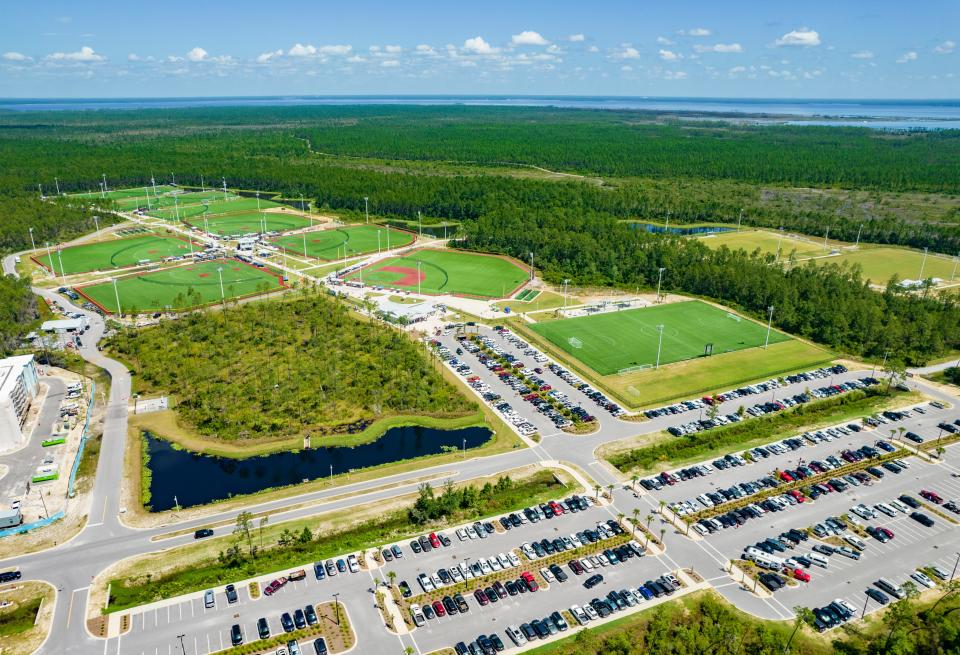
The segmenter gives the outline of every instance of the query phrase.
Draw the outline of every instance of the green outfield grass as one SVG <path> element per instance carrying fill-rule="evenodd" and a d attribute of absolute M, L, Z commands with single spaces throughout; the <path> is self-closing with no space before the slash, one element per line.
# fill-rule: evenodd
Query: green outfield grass
<path fill-rule="evenodd" d="M 172 193 L 163 193 L 158 186 L 159 195 L 154 195 L 152 188 L 148 188 L 149 192 L 149 204 L 145 189 L 137 196 L 117 200 L 118 207 L 123 210 L 131 210 L 139 208 L 157 210 L 164 208 L 171 208 L 177 205 L 181 207 L 193 205 L 205 200 L 222 202 L 224 198 L 223 192 L 216 190 Z M 234 198 L 238 197 L 231 194 L 227 197 Z"/>
<path fill-rule="evenodd" d="M 759 248 L 761 252 L 776 255 L 779 247 L 781 259 L 788 259 L 793 252 L 797 259 L 802 259 L 826 254 L 830 251 L 824 248 L 822 241 L 818 242 L 812 239 L 799 238 L 784 234 L 782 238 L 776 232 L 764 230 L 746 230 L 739 232 L 729 232 L 693 237 L 698 239 L 705 245 L 713 249 L 718 249 L 724 245 L 733 250 L 741 249 L 751 252 Z M 830 243 L 829 248 L 838 245 Z"/>
<path fill-rule="evenodd" d="M 98 199 L 121 200 L 131 198 L 141 197 L 145 198 L 147 194 L 144 187 L 135 187 L 126 189 L 112 190 L 102 194 L 98 191 L 93 191 L 84 193 L 68 194 L 70 198 Z M 160 185 L 156 187 L 158 195 L 173 191 L 174 187 L 167 185 Z M 151 187 L 150 192 L 151 198 L 153 195 L 153 190 Z"/>
<path fill-rule="evenodd" d="M 297 214 L 284 214 L 273 212 L 259 212 L 254 211 L 234 214 L 225 214 L 214 216 L 208 216 L 205 221 L 203 215 L 190 217 L 186 222 L 202 230 L 209 228 L 210 233 L 225 236 L 233 236 L 256 232 L 267 231 L 283 232 L 306 227 L 310 225 L 310 219 Z"/>
<path fill-rule="evenodd" d="M 527 270 L 511 260 L 501 257 L 460 251 L 423 249 L 415 251 L 401 257 L 392 257 L 374 264 L 349 276 L 349 280 L 362 278 L 365 284 L 402 289 L 431 294 L 455 294 L 488 298 L 501 298 L 512 294 L 530 278 Z"/>
<path fill-rule="evenodd" d="M 894 274 L 898 275 L 900 279 L 919 279 L 922 266 L 924 279 L 932 277 L 940 278 L 946 283 L 951 283 L 955 264 L 953 258 L 933 253 L 928 254 L 924 265 L 924 254 L 919 251 L 904 248 L 886 247 L 868 247 L 864 249 L 846 252 L 838 256 L 820 259 L 816 262 L 823 264 L 829 263 L 858 265 L 862 268 L 863 276 L 874 284 L 885 285 Z"/>
<path fill-rule="evenodd" d="M 168 220 L 176 220 L 177 214 L 182 218 L 203 215 L 206 206 L 209 206 L 206 212 L 208 217 L 223 214 L 245 212 L 256 212 L 258 208 L 258 202 L 256 198 L 234 197 L 226 200 L 222 199 L 222 192 L 217 192 L 214 198 L 206 205 L 200 202 L 206 198 L 197 197 L 204 192 L 195 192 L 195 194 L 183 194 L 178 199 L 176 208 L 171 196 L 170 201 L 164 205 L 164 209 L 150 211 L 147 215 Z M 262 198 L 258 201 L 260 210 L 264 210 L 282 206 L 279 204 Z"/>
<path fill-rule="evenodd" d="M 656 363 L 659 338 L 658 325 L 664 326 L 660 359 L 662 365 L 703 356 L 706 343 L 713 343 L 713 355 L 763 346 L 766 334 L 766 327 L 732 313 L 700 301 L 687 301 L 637 309 L 621 310 L 530 325 L 532 330 L 602 375 L 609 375 L 628 368 Z M 789 335 L 771 330 L 770 343 L 776 343 L 790 340 Z"/>
<path fill-rule="evenodd" d="M 389 242 L 390 248 L 402 247 L 413 243 L 416 236 L 408 232 L 383 226 L 362 225 L 329 229 L 303 234 L 280 237 L 273 240 L 274 245 L 284 248 L 292 254 L 304 255 L 314 258 L 329 261 L 343 258 L 345 244 L 349 255 L 365 254 L 378 251 L 378 247 L 386 250 Z M 304 252 L 304 242 L 306 242 L 306 252 Z"/>
<path fill-rule="evenodd" d="M 117 288 L 123 313 L 161 311 L 169 307 L 175 310 L 211 304 L 221 300 L 221 289 L 218 269 L 222 269 L 224 295 L 227 299 L 251 295 L 263 291 L 271 291 L 284 286 L 281 277 L 269 270 L 254 267 L 235 260 L 220 260 L 174 267 L 152 272 L 118 278 Z M 117 302 L 113 283 L 109 281 L 83 287 L 76 290 L 111 313 L 117 313 Z"/>
<path fill-rule="evenodd" d="M 166 257 L 191 253 L 189 242 L 184 239 L 171 236 L 149 234 L 145 235 L 119 239 L 105 236 L 104 240 L 65 248 L 62 251 L 35 257 L 35 261 L 58 274 L 70 275 L 78 273 L 127 267 L 142 261 L 153 262 L 159 261 Z"/>

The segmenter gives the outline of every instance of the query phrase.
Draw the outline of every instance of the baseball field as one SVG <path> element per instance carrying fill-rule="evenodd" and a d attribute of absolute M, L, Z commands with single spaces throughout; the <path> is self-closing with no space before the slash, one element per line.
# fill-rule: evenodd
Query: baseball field
<path fill-rule="evenodd" d="M 425 249 L 415 251 L 403 256 L 386 258 L 350 275 L 348 279 L 361 279 L 366 285 L 376 285 L 429 294 L 449 294 L 491 298 L 504 298 L 517 291 L 529 278 L 528 270 L 508 258 L 462 251 Z"/>
<path fill-rule="evenodd" d="M 536 333 L 602 375 L 608 375 L 643 366 L 656 365 L 660 333 L 658 326 L 663 326 L 662 344 L 659 361 L 662 365 L 703 356 L 709 343 L 715 355 L 763 346 L 767 332 L 766 326 L 700 301 L 688 301 L 643 308 L 608 312 L 534 324 L 529 327 Z M 788 335 L 771 329 L 770 344 L 791 340 Z"/>
<path fill-rule="evenodd" d="M 115 291 L 113 282 L 109 281 L 76 288 L 78 292 L 110 313 L 118 313 L 117 297 L 119 296 L 119 307 L 125 314 L 159 311 L 169 308 L 175 310 L 201 306 L 218 302 L 223 298 L 230 299 L 282 288 L 284 284 L 281 277 L 270 270 L 259 268 L 234 260 L 218 260 L 168 268 L 151 272 L 117 278 Z M 222 292 L 220 277 L 222 273 Z"/>
<path fill-rule="evenodd" d="M 202 215 L 192 216 L 185 222 L 213 234 L 224 236 L 234 236 L 257 232 L 267 232 L 272 231 L 283 232 L 306 227 L 310 225 L 310 219 L 297 214 L 284 214 L 273 212 L 249 212 L 244 212 L 207 216 L 205 220 Z"/>
<path fill-rule="evenodd" d="M 345 253 L 351 256 L 376 252 L 380 249 L 403 247 L 413 243 L 415 236 L 408 232 L 383 226 L 363 224 L 355 226 L 334 228 L 303 234 L 283 236 L 273 240 L 273 244 L 295 254 L 305 255 L 314 258 L 329 261 L 343 258 Z"/>
<path fill-rule="evenodd" d="M 190 254 L 190 245 L 185 239 L 155 234 L 145 235 L 119 239 L 108 235 L 103 240 L 65 248 L 59 251 L 54 250 L 34 258 L 36 262 L 57 274 L 65 275 L 133 266 L 141 262 L 147 263 L 159 261 L 166 257 L 186 254 Z"/>
<path fill-rule="evenodd" d="M 175 221 L 179 215 L 180 220 L 191 217 L 204 215 L 205 211 L 208 218 L 220 214 L 247 212 L 257 213 L 258 208 L 258 199 L 232 196 L 224 200 L 222 192 L 217 192 L 213 195 L 205 195 L 201 191 L 177 196 L 176 207 L 172 196 L 164 196 L 160 198 L 163 202 L 161 209 L 154 209 L 148 212 L 148 216 Z M 264 210 L 282 206 L 277 203 L 261 198 L 259 202 L 259 209 Z M 210 200 L 205 205 L 202 200 Z M 206 192 L 206 194 L 212 194 L 215 192 Z"/>

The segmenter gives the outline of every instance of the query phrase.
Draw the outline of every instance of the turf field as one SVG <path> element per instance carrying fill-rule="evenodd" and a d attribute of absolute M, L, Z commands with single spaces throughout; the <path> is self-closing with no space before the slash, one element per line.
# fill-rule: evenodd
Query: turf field
<path fill-rule="evenodd" d="M 203 230 L 209 228 L 209 233 L 225 236 L 233 236 L 262 231 L 265 223 L 265 231 L 276 231 L 280 232 L 303 228 L 310 225 L 310 219 L 296 214 L 283 214 L 272 212 L 259 212 L 253 211 L 234 214 L 225 214 L 214 216 L 208 216 L 205 222 L 202 215 L 188 218 L 187 223 Z"/>
<path fill-rule="evenodd" d="M 712 343 L 714 355 L 763 345 L 767 327 L 700 301 L 688 301 L 644 308 L 623 310 L 534 324 L 530 326 L 532 330 L 602 375 L 609 375 L 632 367 L 656 364 L 659 338 L 658 325 L 664 325 L 660 365 L 703 356 L 706 343 Z M 771 330 L 770 343 L 791 340 L 788 335 Z"/>
<path fill-rule="evenodd" d="M 226 200 L 222 200 L 222 191 L 206 205 L 200 203 L 204 198 L 195 197 L 194 194 L 183 194 L 178 199 L 176 208 L 172 199 L 164 204 L 165 208 L 148 212 L 149 216 L 175 221 L 178 214 L 180 218 L 202 215 L 208 205 L 207 213 L 208 217 L 220 214 L 247 212 L 257 213 L 258 203 L 256 198 L 235 197 Z M 264 210 L 281 206 L 280 204 L 260 198 L 259 209 Z M 195 194 L 200 195 L 202 191 Z"/>
<path fill-rule="evenodd" d="M 840 255 L 816 260 L 820 264 L 834 263 L 838 264 L 845 263 L 852 265 L 856 264 L 861 266 L 863 276 L 874 284 L 885 285 L 895 273 L 901 279 L 919 279 L 922 265 L 924 278 L 937 277 L 950 284 L 955 266 L 953 258 L 932 253 L 928 254 L 925 265 L 923 262 L 924 256 L 922 252 L 904 248 L 882 247 L 870 248 L 846 252 Z"/>
<path fill-rule="evenodd" d="M 796 258 L 801 259 L 828 254 L 828 250 L 824 249 L 822 240 L 818 242 L 813 239 L 803 239 L 784 234 L 781 241 L 779 233 L 763 230 L 746 230 L 739 232 L 728 232 L 696 237 L 705 245 L 712 249 L 718 249 L 724 245 L 732 250 L 741 249 L 751 252 L 759 248 L 761 252 L 776 255 L 779 245 L 781 259 L 788 259 L 795 251 Z M 837 244 L 828 244 L 834 246 Z"/>
<path fill-rule="evenodd" d="M 490 298 L 508 297 L 530 278 L 527 270 L 511 260 L 497 256 L 459 251 L 423 249 L 415 251 L 404 256 L 385 259 L 350 275 L 349 279 L 362 279 L 365 284 L 402 289 L 431 294 L 451 294 Z"/>
<path fill-rule="evenodd" d="M 100 241 L 69 247 L 33 258 L 40 264 L 48 269 L 53 269 L 55 273 L 69 275 L 79 273 L 132 266 L 142 261 L 156 262 L 166 257 L 186 254 L 190 254 L 190 244 L 185 240 L 176 237 L 150 234 L 120 239 L 108 237 Z"/>
<path fill-rule="evenodd" d="M 117 312 L 116 297 L 118 293 L 123 313 L 158 311 L 168 308 L 181 309 L 214 303 L 221 300 L 221 290 L 218 269 L 222 269 L 224 295 L 227 299 L 246 296 L 265 290 L 274 290 L 284 286 L 281 277 L 268 270 L 254 267 L 235 260 L 218 260 L 180 266 L 142 274 L 117 278 L 116 295 L 112 281 L 76 288 L 79 292 L 112 314 Z"/>
<path fill-rule="evenodd" d="M 402 247 L 413 243 L 415 236 L 411 233 L 393 228 L 365 224 L 356 226 L 323 230 L 304 234 L 284 236 L 273 240 L 273 244 L 286 250 L 292 254 L 298 254 L 328 261 L 343 258 L 344 247 L 346 244 L 348 254 L 353 255 L 377 252 L 379 247 L 386 250 L 389 242 L 390 248 Z M 306 244 L 306 252 L 304 252 L 304 240 Z"/>
<path fill-rule="evenodd" d="M 98 191 L 92 191 L 84 193 L 68 194 L 70 198 L 82 198 L 99 199 L 104 198 L 114 200 L 119 200 L 138 197 L 146 197 L 146 193 L 143 187 L 135 187 L 135 188 L 112 190 L 102 194 Z M 155 188 L 160 195 L 174 190 L 174 187 L 167 185 L 159 185 Z M 151 197 L 153 190 L 151 187 Z"/>
<path fill-rule="evenodd" d="M 149 188 L 149 204 L 147 200 L 146 190 L 141 190 L 139 196 L 116 200 L 118 207 L 123 210 L 131 210 L 139 208 L 157 210 L 164 207 L 171 208 L 176 205 L 183 206 L 197 204 L 204 200 L 217 201 L 223 201 L 224 195 L 222 191 L 213 190 L 189 192 L 162 193 L 158 187 L 159 195 L 154 195 L 152 188 Z M 230 195 L 230 199 L 238 197 Z"/>

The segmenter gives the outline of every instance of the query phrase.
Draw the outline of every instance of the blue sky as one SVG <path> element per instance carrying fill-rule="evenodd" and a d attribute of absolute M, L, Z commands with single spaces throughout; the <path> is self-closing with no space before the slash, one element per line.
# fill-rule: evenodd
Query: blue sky
<path fill-rule="evenodd" d="M 92 2 L 4 3 L 0 35 L 0 97 L 136 97 L 303 94 L 527 94 L 830 98 L 960 98 L 960 1 L 924 0 L 917 2 L 862 1 L 752 2 L 736 1 L 614 2 L 491 0 L 482 3 L 402 1 L 297 2 L 236 0 L 229 3 L 169 0 L 159 3 L 102 1 Z"/>

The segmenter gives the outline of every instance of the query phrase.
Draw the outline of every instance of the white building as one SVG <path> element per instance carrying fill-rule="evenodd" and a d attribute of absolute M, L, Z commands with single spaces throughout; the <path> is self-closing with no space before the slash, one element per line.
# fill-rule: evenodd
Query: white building
<path fill-rule="evenodd" d="M 55 332 L 59 334 L 70 332 L 79 332 L 86 326 L 87 322 L 86 317 L 78 318 L 49 320 L 42 323 L 41 330 L 45 332 Z"/>
<path fill-rule="evenodd" d="M 24 355 L 0 360 L 0 452 L 13 449 L 22 445 L 24 438 L 22 428 L 27 416 L 29 408 L 39 389 L 39 381 L 33 355 Z"/>

